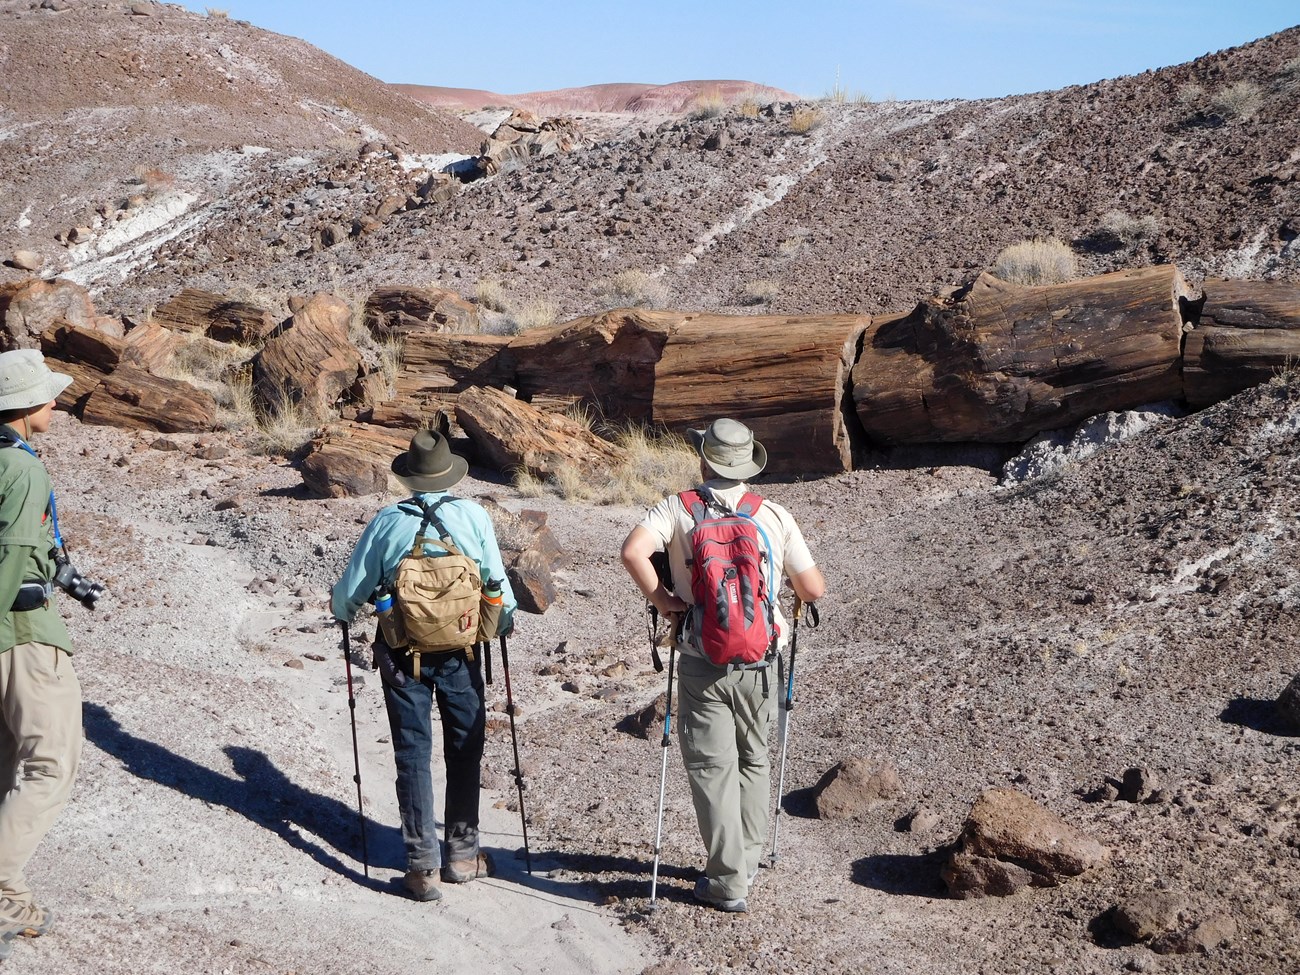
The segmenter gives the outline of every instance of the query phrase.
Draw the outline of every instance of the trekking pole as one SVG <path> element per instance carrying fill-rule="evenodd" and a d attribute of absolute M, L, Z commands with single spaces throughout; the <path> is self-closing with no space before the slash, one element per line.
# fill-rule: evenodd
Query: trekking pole
<path fill-rule="evenodd" d="M 476 645 L 482 656 L 485 678 L 485 682 L 488 686 L 493 684 L 491 657 L 491 644 L 489 640 Z"/>
<path fill-rule="evenodd" d="M 365 816 L 363 809 L 356 716 L 356 700 L 354 695 L 350 657 L 350 631 L 348 622 L 340 621 L 342 629 L 342 645 L 348 688 L 348 702 L 351 725 L 352 744 L 354 755 L 354 781 L 356 785 L 361 842 L 365 877 L 369 880 L 368 853 Z"/>
<path fill-rule="evenodd" d="M 664 731 L 661 743 L 662 749 L 661 772 L 656 833 L 655 839 L 650 908 L 656 909 L 657 879 L 660 861 L 668 753 L 671 729 L 672 699 L 672 687 L 674 671 L 676 640 L 670 644 Z"/>
<path fill-rule="evenodd" d="M 778 732 L 781 754 L 774 820 L 773 846 L 770 858 L 770 867 L 775 868 L 779 858 L 778 852 L 787 750 L 789 738 L 789 723 L 794 704 L 794 682 L 799 622 L 805 605 L 797 595 L 795 599 L 790 647 L 790 660 L 788 672 L 785 678 L 786 688 L 785 698 L 778 703 Z M 815 604 L 808 603 L 809 625 L 815 628 L 820 620 Z M 778 657 L 778 670 L 783 659 Z"/>
<path fill-rule="evenodd" d="M 514 772 L 518 793 L 527 872 L 531 875 L 532 871 L 524 799 L 524 782 L 518 748 L 515 717 L 515 710 L 513 702 L 508 659 L 507 638 L 502 633 L 499 638 L 502 659 L 501 663 L 506 687 L 507 699 L 507 708 L 509 716 L 515 765 Z"/>

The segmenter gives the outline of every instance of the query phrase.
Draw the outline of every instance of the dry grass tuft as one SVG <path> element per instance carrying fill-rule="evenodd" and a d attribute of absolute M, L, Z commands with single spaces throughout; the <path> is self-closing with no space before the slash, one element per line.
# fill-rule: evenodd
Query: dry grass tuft
<path fill-rule="evenodd" d="M 1159 226 L 1155 216 L 1134 217 L 1123 211 L 1112 210 L 1103 214 L 1095 236 L 1104 242 L 1109 242 L 1134 250 L 1155 240 L 1159 233 Z"/>
<path fill-rule="evenodd" d="M 693 100 L 687 112 L 688 118 L 692 120 L 702 120 L 715 118 L 723 114 L 729 105 L 720 92 L 714 89 L 699 93 Z"/>
<path fill-rule="evenodd" d="M 1010 283 L 1026 286 L 1040 286 L 1060 283 L 1074 279 L 1077 275 L 1077 261 L 1069 246 L 1057 238 L 1037 239 L 1010 244 L 998 254 L 992 269 L 994 275 Z"/>
<path fill-rule="evenodd" d="M 1239 81 L 1217 92 L 1210 101 L 1209 107 L 1212 114 L 1226 120 L 1246 120 L 1253 116 L 1263 104 L 1263 92 L 1259 85 L 1246 81 Z"/>
<path fill-rule="evenodd" d="M 779 297 L 781 290 L 781 286 L 777 281 L 769 279 L 761 279 L 748 282 L 743 286 L 743 303 L 748 305 L 767 304 Z"/>
<path fill-rule="evenodd" d="M 504 287 L 500 281 L 490 278 L 481 278 L 477 281 L 475 291 L 476 299 L 479 305 L 491 311 L 504 313 L 507 309 L 508 301 Z"/>
<path fill-rule="evenodd" d="M 593 294 L 606 308 L 627 307 L 638 307 L 661 308 L 667 306 L 669 299 L 669 290 L 665 282 L 651 273 L 642 270 L 628 269 L 608 278 L 596 281 L 591 288 Z"/>
<path fill-rule="evenodd" d="M 746 98 L 739 103 L 736 107 L 739 115 L 744 118 L 755 119 L 759 117 L 761 111 L 761 107 L 758 101 L 752 98 Z"/>
<path fill-rule="evenodd" d="M 572 465 L 560 465 L 548 481 L 542 482 L 524 470 L 514 475 L 514 487 L 523 495 L 533 497 L 548 491 L 568 500 L 599 504 L 650 505 L 666 495 L 684 490 L 698 482 L 700 473 L 699 456 L 686 440 L 674 434 L 653 433 L 636 425 L 618 431 L 614 441 L 627 452 L 627 458 L 617 469 L 598 478 Z"/>
<path fill-rule="evenodd" d="M 793 113 L 789 126 L 789 130 L 792 134 L 803 135 L 810 133 L 820 126 L 824 120 L 821 112 L 814 108 L 799 108 Z"/>
<path fill-rule="evenodd" d="M 223 20 L 228 18 L 229 12 L 227 9 L 211 7 L 207 7 L 205 10 L 205 15 L 211 19 L 221 19 Z"/>
<path fill-rule="evenodd" d="M 548 327 L 555 324 L 559 317 L 559 307 L 555 303 L 545 299 L 533 299 L 520 304 L 507 301 L 505 313 L 507 317 L 507 328 L 513 335 L 539 328 Z"/>

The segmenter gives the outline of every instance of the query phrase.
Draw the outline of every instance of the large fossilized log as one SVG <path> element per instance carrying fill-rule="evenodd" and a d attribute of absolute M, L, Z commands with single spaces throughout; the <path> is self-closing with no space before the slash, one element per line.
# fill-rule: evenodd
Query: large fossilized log
<path fill-rule="evenodd" d="M 1180 343 L 1193 292 L 1174 266 L 1162 266 L 1114 273 L 1048 287 L 1019 287 L 983 274 L 963 296 L 925 301 L 910 314 L 877 319 L 866 336 L 853 376 L 853 394 L 858 418 L 869 436 L 882 443 L 963 442 L 1012 442 L 1025 440 L 1042 430 L 1066 426 L 1093 414 L 1181 396 Z"/>
<path fill-rule="evenodd" d="M 677 431 L 701 427 L 720 415 L 747 421 L 769 452 L 769 472 L 792 474 L 850 470 L 852 445 L 841 409 L 858 340 L 870 320 L 861 316 L 743 316 L 620 309 L 530 333 L 511 342 L 501 353 L 498 368 L 511 377 L 522 398 L 576 397 L 596 405 L 607 418 L 655 422 Z"/>
<path fill-rule="evenodd" d="M 303 481 L 317 495 L 341 497 L 379 493 L 388 489 L 391 461 L 408 448 L 411 434 L 351 421 L 327 425 L 313 441 L 311 453 L 302 462 Z"/>
<path fill-rule="evenodd" d="M 85 423 L 168 433 L 210 431 L 215 424 L 216 404 L 211 395 L 182 381 L 153 376 L 131 365 L 121 365 L 102 379 L 90 394 L 83 407 L 82 418 Z"/>
<path fill-rule="evenodd" d="M 1184 347 L 1184 383 L 1188 404 L 1194 408 L 1204 407 L 1270 378 L 1279 371 L 1300 362 L 1300 284 L 1282 281 L 1255 281 L 1211 279 L 1204 282 L 1205 300 L 1198 326 L 1186 336 Z"/>

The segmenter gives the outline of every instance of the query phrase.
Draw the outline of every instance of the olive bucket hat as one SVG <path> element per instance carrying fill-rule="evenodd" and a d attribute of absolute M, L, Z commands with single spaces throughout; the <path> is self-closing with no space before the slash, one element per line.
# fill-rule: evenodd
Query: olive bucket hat
<path fill-rule="evenodd" d="M 0 353 L 0 412 L 29 409 L 42 406 L 56 399 L 74 380 L 71 376 L 51 371 L 37 349 L 18 349 Z"/>
<path fill-rule="evenodd" d="M 412 439 L 408 450 L 396 458 L 391 465 L 392 472 L 406 488 L 414 492 L 438 491 L 448 489 L 460 481 L 467 474 L 468 464 L 464 458 L 452 453 L 446 438 L 436 431 L 426 429 L 418 432 Z"/>
<path fill-rule="evenodd" d="M 712 470 L 723 477 L 738 480 L 744 480 L 759 474 L 767 465 L 767 453 L 762 444 L 755 440 L 752 431 L 744 424 L 729 418 L 716 419 L 706 430 L 688 430 L 689 437 L 700 455 Z"/>

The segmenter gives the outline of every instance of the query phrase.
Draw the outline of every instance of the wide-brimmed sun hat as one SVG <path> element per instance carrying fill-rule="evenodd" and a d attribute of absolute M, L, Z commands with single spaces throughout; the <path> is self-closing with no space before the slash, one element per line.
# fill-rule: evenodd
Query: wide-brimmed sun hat
<path fill-rule="evenodd" d="M 436 431 L 426 429 L 418 432 L 412 439 L 408 450 L 393 460 L 391 470 L 403 485 L 414 492 L 438 491 L 447 489 L 459 482 L 467 474 L 468 464 L 464 458 L 452 453 L 446 438 Z"/>
<path fill-rule="evenodd" d="M 33 349 L 19 349 L 0 353 L 0 412 L 40 407 L 56 399 L 74 380 L 71 376 L 51 371 L 46 364 L 40 351 Z"/>
<path fill-rule="evenodd" d="M 764 469 L 767 463 L 767 453 L 762 444 L 754 439 L 753 432 L 744 424 L 730 418 L 719 418 L 703 430 L 689 430 L 688 435 L 702 458 L 710 468 L 723 477 L 738 480 L 743 480 L 755 476 Z"/>

